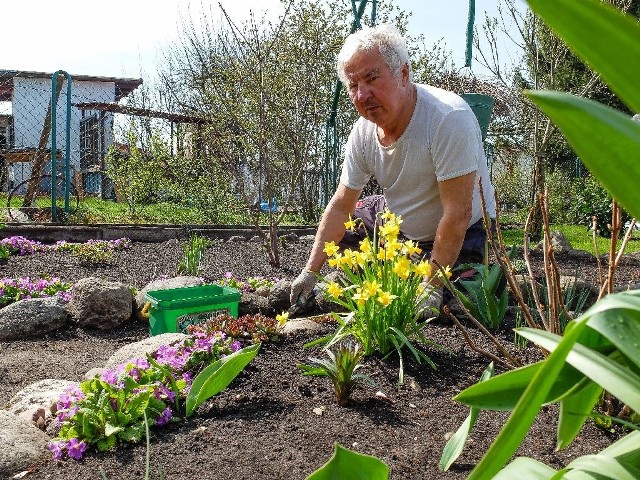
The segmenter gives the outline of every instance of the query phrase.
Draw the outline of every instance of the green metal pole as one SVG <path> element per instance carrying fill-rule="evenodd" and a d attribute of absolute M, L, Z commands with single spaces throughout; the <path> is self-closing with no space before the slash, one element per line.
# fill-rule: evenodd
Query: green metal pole
<path fill-rule="evenodd" d="M 67 106 L 66 119 L 65 166 L 65 213 L 69 213 L 70 167 L 70 134 L 71 112 L 71 76 L 66 72 L 62 70 L 57 70 L 51 77 L 52 86 L 51 107 L 51 116 L 50 120 L 51 126 L 51 216 L 52 222 L 57 222 L 57 210 L 56 206 L 57 198 L 57 118 L 57 96 L 56 96 L 58 77 L 60 75 L 64 75 L 67 81 Z"/>
<path fill-rule="evenodd" d="M 329 117 L 326 124 L 326 135 L 331 129 L 333 142 L 326 141 L 325 146 L 326 150 L 325 161 L 325 169 L 327 173 L 326 177 L 328 182 L 330 176 L 333 183 L 333 190 L 337 185 L 337 161 L 338 139 L 336 119 L 337 115 L 337 109 L 341 92 L 342 82 L 338 79 L 335 88 Z M 359 5 L 356 9 L 356 0 L 351 0 L 354 17 L 351 28 L 350 33 L 354 33 L 358 29 L 362 28 L 360 20 L 365 11 L 366 5 L 370 1 L 372 5 L 371 24 L 375 25 L 377 0 L 361 0 Z M 324 201 L 328 203 L 328 188 L 326 188 Z M 332 172 L 328 173 L 331 168 Z M 330 150 L 332 155 L 329 154 Z"/>
<path fill-rule="evenodd" d="M 471 67 L 472 61 L 472 55 L 473 39 L 475 16 L 475 0 L 469 0 L 469 6 L 467 26 L 466 37 L 465 63 L 465 67 Z"/>

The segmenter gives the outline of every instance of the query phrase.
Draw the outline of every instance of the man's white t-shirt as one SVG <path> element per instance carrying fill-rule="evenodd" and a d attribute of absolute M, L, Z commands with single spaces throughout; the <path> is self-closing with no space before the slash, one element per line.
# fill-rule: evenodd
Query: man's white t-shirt
<path fill-rule="evenodd" d="M 443 213 L 437 183 L 476 171 L 476 177 L 470 226 L 482 218 L 482 208 L 478 185 L 478 175 L 482 180 L 483 192 L 490 217 L 495 218 L 494 190 L 490 180 L 483 148 L 480 128 L 472 110 L 462 98 L 451 92 L 427 85 L 417 84 L 417 100 L 413 115 L 404 133 L 392 146 L 386 147 L 380 144 L 377 135 L 377 128 L 374 123 L 361 117 L 355 124 L 348 138 L 340 182 L 346 187 L 357 190 L 363 189 L 372 175 L 383 189 L 389 211 L 404 218 L 400 230 L 409 239 L 423 241 L 434 241 L 437 227 Z"/>

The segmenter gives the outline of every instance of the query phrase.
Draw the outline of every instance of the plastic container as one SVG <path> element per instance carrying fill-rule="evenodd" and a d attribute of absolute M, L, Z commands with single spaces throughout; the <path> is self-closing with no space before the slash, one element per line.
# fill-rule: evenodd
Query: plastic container
<path fill-rule="evenodd" d="M 237 318 L 240 298 L 240 292 L 232 288 L 215 285 L 204 285 L 181 288 L 148 291 L 145 298 L 150 302 L 149 312 L 150 334 L 152 336 L 164 333 L 179 332 L 184 333 L 188 325 L 200 323 L 224 311 L 230 315 Z"/>

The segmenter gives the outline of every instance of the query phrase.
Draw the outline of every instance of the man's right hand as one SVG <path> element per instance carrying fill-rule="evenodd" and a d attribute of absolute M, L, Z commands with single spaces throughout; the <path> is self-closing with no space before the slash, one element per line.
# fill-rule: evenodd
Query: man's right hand
<path fill-rule="evenodd" d="M 291 305 L 301 305 L 305 303 L 311 294 L 317 282 L 317 274 L 308 270 L 305 268 L 292 283 L 291 288 L 290 299 Z"/>

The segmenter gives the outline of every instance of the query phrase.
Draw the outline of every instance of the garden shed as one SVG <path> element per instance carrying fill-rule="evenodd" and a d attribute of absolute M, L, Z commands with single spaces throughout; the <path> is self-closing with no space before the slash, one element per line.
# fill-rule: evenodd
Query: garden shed
<path fill-rule="evenodd" d="M 51 167 L 49 161 L 51 157 L 50 126 L 52 95 L 52 73 L 9 70 L 0 70 L 0 157 L 2 172 L 0 179 L 3 190 L 9 190 L 32 177 L 32 167 L 38 156 L 46 158 L 45 173 L 50 173 Z M 58 82 L 59 87 L 55 93 L 57 97 L 56 120 L 57 125 L 56 146 L 58 158 L 62 158 L 69 131 L 70 149 L 69 155 L 71 168 L 75 175 L 80 175 L 83 191 L 102 194 L 103 178 L 100 172 L 104 170 L 104 157 L 114 140 L 113 128 L 114 124 L 113 114 L 104 110 L 82 108 L 74 105 L 94 102 L 116 104 L 125 98 L 143 83 L 142 79 L 106 77 L 83 75 L 72 75 L 70 124 L 67 131 L 66 124 L 67 87 L 66 80 Z M 59 162 L 61 169 L 64 162 Z M 40 187 L 47 188 L 47 184 Z"/>

